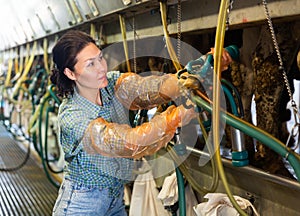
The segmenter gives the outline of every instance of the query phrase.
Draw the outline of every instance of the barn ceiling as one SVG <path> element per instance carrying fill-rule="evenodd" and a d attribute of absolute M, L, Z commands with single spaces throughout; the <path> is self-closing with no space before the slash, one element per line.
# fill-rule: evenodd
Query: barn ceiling
<path fill-rule="evenodd" d="M 127 4 L 128 0 L 58 0 L 0 0 L 0 40 L 1 38 L 0 50 L 11 47 L 49 35 L 84 23 L 99 17 L 104 17 L 110 14 L 121 11 L 127 8 L 133 7 L 138 4 L 144 4 L 150 2 L 149 0 L 128 1 L 132 3 Z M 151 1 L 157 3 L 157 1 Z"/>
<path fill-rule="evenodd" d="M 54 35 L 58 32 L 77 26 L 82 26 L 90 21 L 111 23 L 106 30 L 107 36 L 107 42 L 112 42 L 123 39 L 119 28 L 118 18 L 118 14 L 123 13 L 144 13 L 137 22 L 139 29 L 139 35 L 162 34 L 161 21 L 159 15 L 159 0 L 8 0 L 0 0 L 0 52 L 48 36 Z M 210 29 L 216 26 L 218 11 L 220 1 L 202 0 L 180 0 L 183 2 L 182 13 L 182 32 L 188 32 L 197 31 L 205 29 Z M 261 0 L 243 1 L 235 0 L 230 15 L 230 24 L 239 28 L 247 26 L 247 24 L 265 22 L 265 15 L 263 9 Z M 289 19 L 299 20 L 300 16 L 300 0 L 268 0 L 268 5 L 272 18 Z M 170 34 L 177 32 L 176 19 L 176 7 L 170 10 L 169 16 L 173 19 L 169 27 Z M 173 5 L 177 4 L 178 0 L 168 0 L 168 5 Z M 146 12 L 154 8 L 158 9 L 155 15 Z"/>

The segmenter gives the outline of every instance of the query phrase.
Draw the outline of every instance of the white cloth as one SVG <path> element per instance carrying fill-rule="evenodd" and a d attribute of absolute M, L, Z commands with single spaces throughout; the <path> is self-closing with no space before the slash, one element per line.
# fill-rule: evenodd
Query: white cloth
<path fill-rule="evenodd" d="M 158 195 L 158 199 L 162 200 L 164 206 L 170 206 L 175 204 L 178 200 L 178 190 L 176 174 L 175 172 L 171 175 L 166 177 L 163 184 L 162 188 Z"/>
<path fill-rule="evenodd" d="M 164 206 L 169 206 L 173 205 L 177 202 L 179 198 L 178 193 L 178 189 L 176 173 L 174 172 L 173 174 L 165 178 L 162 188 L 158 196 L 158 198 L 162 200 Z M 195 216 L 195 212 L 193 210 L 193 206 L 197 205 L 197 200 L 195 195 L 190 185 L 188 184 L 185 188 L 186 212 L 186 216 Z M 177 214 L 178 216 L 178 211 Z"/>
<path fill-rule="evenodd" d="M 170 213 L 166 210 L 165 210 L 163 205 L 161 201 L 157 198 L 158 194 L 158 190 L 155 183 L 151 169 L 151 168 L 145 160 L 140 171 L 144 174 L 139 174 L 136 179 L 133 186 L 132 195 L 129 212 L 129 216 L 170 216 Z"/>
<path fill-rule="evenodd" d="M 201 203 L 195 206 L 194 205 L 194 210 L 197 216 L 239 216 L 239 214 L 235 208 L 233 206 L 230 200 L 227 195 L 228 194 L 218 193 L 208 193 L 203 197 L 208 199 L 208 201 L 206 202 Z M 253 212 L 253 215 L 258 216 L 260 216 L 259 215 L 255 208 L 250 202 L 249 200 L 242 198 L 238 196 L 234 196 L 234 197 L 241 209 L 245 210 L 247 207 L 251 207 Z"/>

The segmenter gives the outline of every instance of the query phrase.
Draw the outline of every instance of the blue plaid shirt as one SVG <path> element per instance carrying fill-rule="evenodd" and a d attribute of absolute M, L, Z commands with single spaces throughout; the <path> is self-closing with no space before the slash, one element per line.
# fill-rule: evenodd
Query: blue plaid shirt
<path fill-rule="evenodd" d="M 89 101 L 78 94 L 76 89 L 73 96 L 63 100 L 58 112 L 59 132 L 60 143 L 65 153 L 65 161 L 66 161 L 64 170 L 65 178 L 69 179 L 78 184 L 92 187 L 96 187 L 101 189 L 105 188 L 109 188 L 112 196 L 118 196 L 119 192 L 123 189 L 123 184 L 133 179 L 132 178 L 133 159 L 117 158 L 103 156 L 99 154 L 88 154 L 83 149 L 82 139 L 87 128 L 90 122 L 96 118 L 101 117 L 109 122 L 123 123 L 129 123 L 127 112 L 114 96 L 114 86 L 116 81 L 121 74 L 116 71 L 107 73 L 108 83 L 109 83 L 106 89 L 101 89 L 101 93 L 103 106 L 99 106 Z"/>

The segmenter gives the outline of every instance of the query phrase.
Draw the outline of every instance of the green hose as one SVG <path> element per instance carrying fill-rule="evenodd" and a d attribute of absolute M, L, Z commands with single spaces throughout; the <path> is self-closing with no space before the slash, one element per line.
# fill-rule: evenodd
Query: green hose
<path fill-rule="evenodd" d="M 59 144 L 57 142 L 55 143 L 58 151 L 59 153 L 59 155 L 55 158 L 51 160 L 48 157 L 48 136 L 47 138 L 49 123 L 49 113 L 54 113 L 55 108 L 54 105 L 52 106 L 48 106 L 46 110 L 45 127 L 44 147 L 45 151 L 45 158 L 46 164 L 49 170 L 53 173 L 62 173 L 63 171 L 63 169 L 59 170 L 55 170 L 51 167 L 49 162 L 54 162 L 58 160 L 60 155 Z"/>
<path fill-rule="evenodd" d="M 244 110 L 242 101 L 241 96 L 236 88 L 232 83 L 225 79 L 221 79 L 221 83 L 224 84 L 221 86 L 228 86 L 233 92 L 236 98 L 238 107 L 239 107 L 239 115 L 236 116 L 243 117 L 244 117 Z"/>
<path fill-rule="evenodd" d="M 290 164 L 293 168 L 295 172 L 298 182 L 300 182 L 300 155 L 299 155 L 286 146 L 279 140 L 268 133 L 257 127 L 231 114 L 223 111 L 221 111 L 220 114 L 222 119 L 228 124 L 242 131 L 246 134 L 256 139 L 273 150 L 280 155 L 288 160 Z M 212 109 L 208 102 L 205 101 L 205 100 L 198 96 L 193 96 L 193 102 L 194 100 L 197 104 L 197 105 L 202 107 L 206 110 L 210 112 L 212 111 Z"/>
<path fill-rule="evenodd" d="M 57 104 L 60 105 L 61 103 L 61 102 L 60 98 L 58 98 L 55 92 L 55 85 L 53 84 L 51 84 L 47 87 L 48 91 Z"/>
<path fill-rule="evenodd" d="M 232 113 L 236 116 L 240 116 L 239 115 L 236 104 L 234 98 L 229 90 L 226 86 L 222 86 L 222 89 L 224 92 L 229 101 Z"/>
<path fill-rule="evenodd" d="M 43 143 L 42 136 L 42 126 L 44 110 L 44 107 L 46 103 L 51 97 L 51 95 L 49 95 L 49 96 L 45 98 L 46 99 L 42 101 L 40 110 L 39 119 L 39 137 L 40 151 L 40 155 L 42 162 L 43 167 L 47 177 L 52 184 L 56 187 L 59 188 L 60 184 L 54 181 L 48 171 L 47 166 L 44 155 L 42 143 Z M 47 136 L 47 134 L 44 135 Z"/>
<path fill-rule="evenodd" d="M 179 206 L 179 215 L 181 216 L 185 216 L 186 214 L 186 205 L 185 194 L 185 190 L 184 179 L 182 174 L 179 168 L 177 167 L 175 171 L 176 171 L 176 175 L 178 188 Z"/>

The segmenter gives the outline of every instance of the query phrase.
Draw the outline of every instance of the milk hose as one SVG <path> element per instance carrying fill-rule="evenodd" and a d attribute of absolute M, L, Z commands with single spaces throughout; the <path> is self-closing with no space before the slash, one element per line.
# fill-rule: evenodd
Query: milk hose
<path fill-rule="evenodd" d="M 56 138 L 55 147 L 58 152 L 58 154 L 54 159 L 50 160 L 48 156 L 48 136 L 47 138 L 49 123 L 49 113 L 54 113 L 55 111 L 55 104 L 52 104 L 52 106 L 49 106 L 49 103 L 46 109 L 45 123 L 44 132 L 45 136 L 44 137 L 44 146 L 43 144 L 45 151 L 44 153 L 46 164 L 49 170 L 53 173 L 62 173 L 63 171 L 63 169 L 59 170 L 55 170 L 51 167 L 49 162 L 53 162 L 58 161 L 59 158 L 61 153 L 58 144 L 59 146 L 57 139 Z M 48 99 L 51 100 L 51 98 Z"/>
<path fill-rule="evenodd" d="M 185 216 L 186 207 L 185 194 L 185 188 L 184 184 L 183 177 L 184 176 L 194 190 L 195 190 L 199 193 L 205 193 L 214 192 L 216 189 L 218 185 L 218 172 L 216 168 L 214 154 L 213 156 L 213 151 L 210 145 L 208 145 L 208 150 L 210 154 L 211 156 L 212 154 L 211 164 L 213 172 L 212 177 L 212 182 L 208 190 L 204 187 L 202 188 L 199 184 L 192 176 L 187 168 L 188 166 L 185 161 L 180 158 L 180 155 L 185 155 L 183 154 L 178 154 L 178 151 L 174 150 L 175 143 L 171 142 L 167 146 L 167 151 L 177 167 L 175 170 L 176 171 L 176 175 L 178 187 L 179 197 L 178 195 L 179 209 L 180 216 Z M 207 137 L 208 137 L 200 116 L 198 116 L 198 120 L 200 125 L 202 128 L 204 138 L 206 141 Z M 175 148 L 178 146 L 177 144 Z"/>
<path fill-rule="evenodd" d="M 8 61 L 8 66 L 6 78 L 4 84 L 3 97 L 9 101 L 10 102 L 15 104 L 18 102 L 15 100 L 13 100 L 13 97 L 9 97 L 7 90 L 7 89 L 12 87 L 11 83 L 11 79 L 13 64 L 14 63 L 13 56 L 13 50 L 11 50 L 10 53 L 10 57 Z"/>
<path fill-rule="evenodd" d="M 166 42 L 167 49 L 173 64 L 176 69 L 176 71 L 178 71 L 182 69 L 182 67 L 179 62 L 177 57 L 176 52 L 175 52 L 171 42 L 167 28 L 167 12 L 166 14 L 167 6 L 167 1 L 162 0 L 161 2 L 160 0 L 160 7 L 161 17 L 163 28 L 164 35 Z"/>
<path fill-rule="evenodd" d="M 14 61 L 13 60 L 12 54 L 11 52 L 11 57 L 8 62 L 8 69 L 6 79 L 4 84 L 4 88 L 2 93 L 4 94 L 5 93 L 7 94 L 7 89 L 10 85 L 10 83 L 12 71 Z M 28 143 L 27 152 L 24 159 L 20 164 L 15 167 L 5 168 L 0 168 L 0 171 L 11 172 L 11 171 L 15 171 L 23 167 L 27 162 L 30 156 L 31 151 L 30 146 Z M 8 99 L 8 101 L 12 102 L 8 96 L 9 95 L 6 95 Z M 11 125 L 11 114 L 9 121 Z M 15 60 L 15 65 L 18 64 Z"/>
<path fill-rule="evenodd" d="M 221 158 L 220 149 L 220 142 L 219 138 L 220 134 L 219 128 L 220 118 L 220 97 L 221 85 L 220 87 L 221 69 L 222 57 L 224 42 L 225 33 L 226 27 L 227 13 L 227 9 L 229 6 L 229 0 L 221 0 L 220 6 L 217 26 L 216 31 L 215 45 L 214 64 L 215 73 L 213 77 L 213 98 L 212 117 L 212 121 L 213 143 L 216 147 L 216 152 L 215 154 L 220 177 L 224 185 L 225 190 L 232 204 L 236 209 L 242 216 L 248 215 L 244 212 L 236 201 L 231 192 L 227 181 L 222 162 Z"/>
<path fill-rule="evenodd" d="M 50 71 L 48 61 L 48 39 L 46 38 L 44 38 L 43 43 L 43 55 L 44 63 L 44 67 L 48 75 L 49 73 L 50 75 Z"/>
<path fill-rule="evenodd" d="M 22 84 L 28 81 L 27 76 L 29 72 L 33 62 L 35 56 L 35 52 L 37 48 L 37 44 L 36 40 L 33 44 L 31 55 L 30 55 L 29 51 L 30 46 L 28 44 L 27 49 L 28 49 L 27 56 L 28 60 L 26 63 L 25 69 L 21 75 L 21 72 L 17 73 L 20 74 L 14 78 L 18 78 L 17 82 L 14 87 L 12 93 L 9 97 L 7 93 L 7 88 L 10 86 L 11 82 L 11 76 L 13 64 L 13 59 L 11 58 L 9 62 L 8 74 L 5 81 L 5 89 L 4 87 L 5 92 L 2 93 L 6 94 L 3 96 L 11 103 L 15 105 L 18 105 L 24 108 L 27 104 L 27 101 L 22 101 L 15 99 L 20 93 L 21 89 L 24 92 L 28 92 L 28 90 L 26 87 L 22 86 Z M 12 112 L 11 110 L 9 120 L 11 126 L 11 116 Z M 19 117 L 21 118 L 21 113 L 19 113 Z M 14 64 L 18 64 L 17 60 Z M 29 59 L 29 54 L 30 56 L 30 58 Z"/>
<path fill-rule="evenodd" d="M 9 98 L 8 94 L 7 89 L 11 87 L 11 82 L 10 84 L 11 79 L 13 64 L 12 49 L 10 52 L 10 57 L 8 61 L 8 66 L 6 78 L 4 84 L 3 93 L 2 91 L 3 98 L 8 100 L 8 102 L 10 98 Z"/>
<path fill-rule="evenodd" d="M 125 58 L 127 66 L 127 71 L 130 72 L 131 72 L 131 68 L 129 60 L 128 49 L 126 34 L 126 29 L 124 17 L 123 15 L 119 14 L 119 20 L 122 34 L 123 40 L 123 45 L 125 54 Z"/>
<path fill-rule="evenodd" d="M 94 23 L 91 23 L 90 26 L 90 35 L 95 41 L 96 39 L 96 28 Z"/>
<path fill-rule="evenodd" d="M 13 97 L 17 95 L 18 90 L 23 82 L 24 82 L 26 78 L 27 80 L 27 76 L 29 72 L 33 62 L 35 55 L 35 54 L 37 47 L 37 41 L 34 41 L 32 48 L 31 56 L 30 57 L 27 63 L 21 76 L 18 80 L 15 86 L 14 85 L 14 90 L 12 96 Z"/>
<path fill-rule="evenodd" d="M 222 85 L 222 89 L 224 92 L 229 102 L 230 103 L 231 111 L 235 116 L 239 116 L 239 115 L 236 103 L 235 102 L 234 98 L 230 91 L 227 87 Z"/>
<path fill-rule="evenodd" d="M 237 117 L 230 113 L 221 110 L 220 114 L 222 118 L 222 121 L 226 121 L 230 125 L 242 131 L 246 134 L 256 139 L 273 150 L 280 155 L 288 160 L 295 172 L 298 182 L 300 182 L 300 155 L 299 155 L 293 151 L 279 140 L 270 134 L 263 130 L 247 122 L 242 119 Z M 212 113 L 212 110 L 209 99 L 199 91 L 197 91 L 197 94 L 193 96 L 193 101 L 199 106 Z"/>
<path fill-rule="evenodd" d="M 166 8 L 166 1 L 160 1 L 160 5 L 161 15 L 163 26 L 164 34 L 168 51 L 170 55 L 172 61 L 177 71 L 181 70 L 182 68 L 178 61 L 176 54 L 172 46 L 167 29 Z M 198 184 L 195 182 L 193 178 L 188 178 L 191 176 L 183 162 L 179 167 L 180 167 L 181 173 L 182 171 L 186 178 L 187 176 L 189 183 L 193 186 L 191 187 L 196 188 L 202 191 L 207 191 L 207 190 L 200 188 Z M 223 10 L 219 9 L 221 10 L 219 11 L 224 13 L 220 13 L 219 18 L 225 20 L 226 14 L 227 13 L 224 14 L 227 8 L 226 2 L 222 4 L 221 2 L 221 6 L 223 5 Z M 240 211 L 238 212 L 244 213 L 240 208 L 236 202 L 232 195 L 231 196 L 232 200 L 233 198 L 233 205 L 240 209 Z M 221 62 L 221 56 L 220 54 L 219 59 L 220 60 L 215 61 L 215 65 L 217 62 L 216 69 L 218 66 L 219 62 Z M 212 185 L 212 189 L 215 189 L 217 184 L 216 185 L 215 180 Z M 219 155 L 219 159 L 216 156 L 218 168 L 220 165 L 217 160 L 221 160 Z M 176 158 L 176 154 L 173 154 L 173 160 L 175 156 Z M 222 43 L 218 45 L 221 45 L 223 49 L 223 43 Z M 218 96 L 220 90 L 218 91 L 213 91 L 218 93 Z M 217 138 L 218 140 L 218 134 L 215 134 Z M 223 14 L 223 18 L 220 18 L 222 14 Z M 225 31 L 225 29 L 222 30 L 221 33 Z M 218 122 L 218 118 L 217 116 L 216 122 Z M 218 76 L 214 76 L 214 78 L 216 79 L 215 77 L 219 77 Z M 217 25 L 221 26 L 221 23 Z M 217 152 L 218 155 L 221 152 Z M 219 66 L 219 71 L 220 69 L 220 64 Z M 215 124 L 213 125 L 217 125 L 219 124 Z M 215 53 L 218 54 L 218 52 Z M 224 40 L 224 35 L 223 38 Z M 213 160 L 212 163 L 213 165 Z M 221 164 L 222 166 L 222 161 Z"/>
<path fill-rule="evenodd" d="M 38 87 L 38 89 L 45 89 L 44 85 L 45 83 L 45 79 L 47 79 L 48 78 L 46 69 L 41 69 L 36 73 L 35 73 L 34 77 L 28 89 L 31 96 L 32 108 L 32 114 L 29 119 L 28 129 L 28 133 L 31 135 L 32 141 L 37 152 L 39 152 L 40 151 L 36 141 L 37 141 L 36 134 L 37 136 L 36 130 L 37 132 L 37 124 L 36 124 L 38 116 L 40 112 L 41 102 L 45 97 L 44 95 L 48 96 L 50 94 L 46 91 L 43 95 L 36 95 L 36 97 L 34 97 L 35 93 L 35 89 Z M 36 86 L 38 82 L 40 76 L 42 80 L 40 86 Z M 49 78 L 48 81 L 49 83 Z"/>
<path fill-rule="evenodd" d="M 26 46 L 26 53 L 28 54 L 26 54 L 24 62 L 24 63 L 26 67 L 26 63 L 27 64 L 29 60 L 30 48 L 30 43 L 27 43 Z"/>
<path fill-rule="evenodd" d="M 176 175 L 178 188 L 179 204 L 179 215 L 181 216 L 185 216 L 186 214 L 186 205 L 185 192 L 185 188 L 184 179 L 183 175 L 178 167 L 175 169 Z"/>
<path fill-rule="evenodd" d="M 38 125 L 39 133 L 39 143 L 40 149 L 39 154 L 41 158 L 42 162 L 43 168 L 49 181 L 56 187 L 59 188 L 60 184 L 55 181 L 54 181 L 49 172 L 47 167 L 48 167 L 45 154 L 48 152 L 46 150 L 44 154 L 43 148 L 42 131 L 42 126 L 44 111 L 44 109 L 46 102 L 50 100 L 52 96 L 50 94 L 46 97 L 42 97 L 45 99 L 41 101 L 41 106 L 39 112 L 40 110 L 39 117 Z M 47 146 L 45 145 L 44 147 L 46 148 Z M 44 135 L 47 136 L 47 134 Z"/>
<path fill-rule="evenodd" d="M 22 71 L 24 67 L 24 62 L 23 51 L 24 50 L 20 49 L 20 58 L 19 63 L 20 61 L 19 66 L 19 71 Z"/>
<path fill-rule="evenodd" d="M 30 157 L 31 149 L 30 143 L 29 145 L 28 143 L 27 150 L 25 157 L 21 163 L 14 167 L 4 168 L 0 168 L 0 171 L 6 172 L 10 172 L 18 170 L 24 166 L 27 162 Z M 9 125 L 10 123 L 9 128 L 11 125 L 11 114 L 10 113 L 9 121 Z M 11 113 L 12 111 L 13 111 L 14 107 L 13 105 Z"/>
<path fill-rule="evenodd" d="M 236 107 L 238 105 L 237 115 L 235 116 L 244 117 L 244 110 L 241 97 L 239 93 L 233 84 L 226 80 L 227 79 L 222 79 L 221 82 L 223 87 L 227 86 L 228 87 L 232 90 L 237 100 L 237 104 L 238 103 L 236 106 L 236 103 L 235 104 Z"/>
<path fill-rule="evenodd" d="M 7 89 L 10 85 L 10 83 L 12 72 L 13 62 L 12 51 L 11 49 L 10 57 L 8 61 L 8 68 L 6 77 L 4 85 Z"/>
<path fill-rule="evenodd" d="M 172 158 L 179 168 L 182 173 L 185 177 L 194 190 L 195 190 L 199 193 L 208 193 L 214 191 L 216 191 L 215 190 L 217 186 L 217 177 L 216 177 L 209 189 L 203 188 L 199 185 L 199 184 L 191 175 L 187 167 L 188 167 L 187 163 L 181 159 L 180 158 L 177 153 L 173 148 L 172 145 L 168 145 L 167 147 L 168 153 L 169 153 L 171 158 Z M 217 174 L 212 176 L 214 180 L 214 176 L 217 176 Z M 172 144 L 171 142 L 170 144 Z"/>
<path fill-rule="evenodd" d="M 40 102 L 35 109 L 34 104 L 33 106 L 33 112 L 29 120 L 28 132 L 34 134 L 34 131 L 36 131 L 36 128 L 34 128 L 36 122 L 39 114 L 40 112 L 40 106 L 41 108 Z M 47 74 L 51 73 L 50 72 L 48 61 L 48 40 L 45 38 L 43 42 L 43 49 L 44 53 L 43 57 L 44 61 L 44 67 L 46 71 Z M 40 99 L 43 100 L 47 97 L 48 97 L 49 93 L 50 92 L 46 91 L 45 95 Z M 50 84 L 50 79 L 48 79 L 48 84 Z M 37 77 L 39 74 L 36 75 L 36 76 Z"/>
<path fill-rule="evenodd" d="M 14 59 L 14 61 L 15 73 L 19 73 L 20 72 L 19 67 L 19 61 L 17 57 L 17 55 Z M 18 53 L 18 48 L 16 48 L 16 52 Z"/>
<path fill-rule="evenodd" d="M 214 155 L 211 162 L 212 163 L 212 167 L 213 173 L 212 177 L 213 179 L 212 184 L 209 189 L 201 188 L 197 182 L 195 180 L 190 174 L 185 163 L 184 162 L 179 165 L 179 170 L 176 169 L 177 173 L 180 175 L 176 178 L 179 178 L 183 174 L 187 180 L 191 185 L 197 192 L 204 192 L 206 193 L 211 192 L 216 190 L 218 183 L 218 174 L 215 165 Z M 160 1 L 161 20 L 162 20 L 164 36 L 166 41 L 166 45 L 171 59 L 173 64 L 177 71 L 181 70 L 183 68 L 182 67 L 179 62 L 178 59 L 171 42 L 167 28 L 167 17 L 166 9 L 167 11 L 166 1 Z M 170 153 L 172 158 L 175 162 L 175 163 L 179 161 L 178 156 L 174 150 L 173 149 L 173 148 L 168 147 L 168 149 Z M 181 209 L 185 208 L 185 202 L 182 197 L 183 196 L 179 196 L 179 202 L 181 206 Z M 199 120 L 200 126 L 202 125 L 203 126 L 200 119 Z M 208 146 L 209 152 L 211 150 L 210 146 Z M 205 131 L 204 126 L 201 131 Z M 185 187 L 183 186 L 177 185 L 180 187 Z"/>
<path fill-rule="evenodd" d="M 215 192 L 218 186 L 219 181 L 218 180 L 218 172 L 216 164 L 216 160 L 214 154 L 213 155 L 213 150 L 212 146 L 208 144 L 207 147 L 209 154 L 211 158 L 212 176 L 212 182 L 210 187 L 208 188 L 210 189 L 205 189 L 205 193 L 211 192 Z M 197 119 L 201 129 L 205 142 L 206 143 L 207 143 L 208 135 L 207 133 L 201 117 L 198 114 L 198 119 Z M 188 176 L 188 181 L 190 181 L 191 177 Z M 198 189 L 197 191 L 199 192 Z"/>

